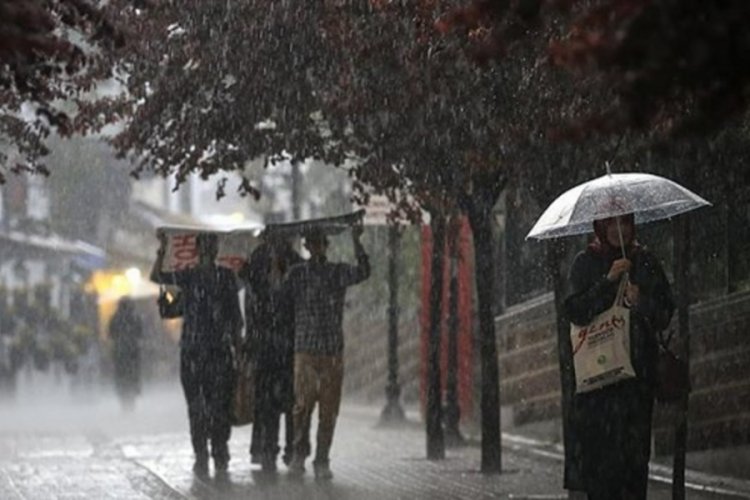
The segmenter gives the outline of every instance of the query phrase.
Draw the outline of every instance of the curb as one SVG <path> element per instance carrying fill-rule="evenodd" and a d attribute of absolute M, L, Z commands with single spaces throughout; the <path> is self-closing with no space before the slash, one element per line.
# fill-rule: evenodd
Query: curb
<path fill-rule="evenodd" d="M 750 499 L 750 480 L 739 479 L 686 469 L 685 489 L 689 490 L 722 495 L 735 498 Z M 564 461 L 564 452 L 561 445 L 547 442 L 519 435 L 503 432 L 502 437 L 503 445 L 515 450 L 524 451 L 537 456 L 562 462 Z M 649 468 L 649 477 L 651 481 L 667 484 L 672 484 L 672 468 L 664 465 L 650 463 Z"/>

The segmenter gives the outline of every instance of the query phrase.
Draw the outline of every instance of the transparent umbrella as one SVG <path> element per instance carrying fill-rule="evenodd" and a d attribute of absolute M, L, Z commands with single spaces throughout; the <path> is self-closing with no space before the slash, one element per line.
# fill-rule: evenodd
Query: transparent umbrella
<path fill-rule="evenodd" d="M 635 223 L 640 224 L 669 218 L 711 204 L 703 198 L 671 180 L 656 175 L 643 173 L 611 173 L 576 186 L 559 196 L 544 212 L 527 235 L 527 239 L 546 239 L 590 233 L 593 221 L 633 213 L 635 217 Z"/>

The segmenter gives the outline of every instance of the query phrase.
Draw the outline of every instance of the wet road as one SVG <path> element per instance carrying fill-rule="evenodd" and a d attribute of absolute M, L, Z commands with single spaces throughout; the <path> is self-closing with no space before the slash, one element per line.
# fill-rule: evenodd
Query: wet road
<path fill-rule="evenodd" d="M 43 403 L 6 405 L 0 419 L 0 498 L 9 500 L 90 499 L 248 499 L 443 499 L 472 498 L 563 499 L 568 497 L 561 487 L 562 466 L 552 453 L 507 440 L 504 452 L 504 475 L 490 477 L 479 474 L 479 449 L 473 446 L 449 451 L 447 459 L 438 463 L 424 460 L 424 430 L 416 423 L 398 430 L 376 428 L 378 408 L 347 405 L 341 414 L 332 453 L 332 468 L 336 477 L 329 483 L 317 483 L 310 472 L 301 480 L 289 479 L 282 464 L 277 475 L 264 474 L 249 462 L 250 427 L 234 428 L 231 444 L 232 459 L 227 480 L 196 481 L 190 471 L 192 463 L 185 412 L 178 387 L 145 394 L 134 413 L 123 414 L 109 395 L 75 404 L 50 398 Z M 652 483 L 649 499 L 670 499 L 668 485 Z M 691 491 L 687 498 L 699 500 L 732 498 Z"/>

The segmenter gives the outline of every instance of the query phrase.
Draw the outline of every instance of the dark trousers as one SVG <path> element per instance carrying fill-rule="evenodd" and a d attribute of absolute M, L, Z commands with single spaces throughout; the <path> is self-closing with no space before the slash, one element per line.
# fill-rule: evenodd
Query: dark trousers
<path fill-rule="evenodd" d="M 191 439 L 196 460 L 205 462 L 208 458 L 208 442 L 211 442 L 211 455 L 216 463 L 225 464 L 229 461 L 228 443 L 231 432 L 230 414 L 234 387 L 234 371 L 232 363 L 231 352 L 227 349 L 207 349 L 202 346 L 198 348 L 183 348 L 181 352 L 181 381 L 188 408 Z"/>
<path fill-rule="evenodd" d="M 250 452 L 254 461 L 275 460 L 280 450 L 279 443 L 280 417 L 284 413 L 285 427 L 285 444 L 283 460 L 288 463 L 291 458 L 293 443 L 293 420 L 291 415 L 293 404 L 292 369 L 286 366 L 265 365 L 261 363 L 257 366 L 256 379 L 255 408 L 251 447 Z"/>

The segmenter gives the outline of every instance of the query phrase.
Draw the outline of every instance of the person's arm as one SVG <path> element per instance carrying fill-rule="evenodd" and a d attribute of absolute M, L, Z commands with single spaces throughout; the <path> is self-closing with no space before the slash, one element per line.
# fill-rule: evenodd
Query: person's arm
<path fill-rule="evenodd" d="M 634 306 L 635 310 L 647 320 L 649 325 L 656 331 L 662 331 L 669 326 L 675 307 L 671 288 L 665 273 L 657 258 L 650 254 L 644 254 L 642 260 L 634 277 L 636 285 L 639 285 L 638 301 Z"/>
<path fill-rule="evenodd" d="M 565 301 L 564 306 L 568 317 L 573 324 L 580 325 L 586 325 L 597 315 L 611 307 L 614 302 L 617 291 L 620 276 L 608 273 L 598 276 L 592 268 L 593 263 L 591 256 L 581 252 L 576 258 L 571 269 L 569 278 L 571 293 Z"/>
<path fill-rule="evenodd" d="M 359 224 L 352 227 L 352 238 L 357 264 L 353 266 L 348 264 L 340 264 L 338 281 L 341 286 L 347 287 L 361 282 L 369 278 L 371 271 L 368 254 L 365 251 L 360 239 L 363 232 L 363 226 Z"/>
<path fill-rule="evenodd" d="M 166 251 L 166 236 L 163 234 L 159 234 L 160 245 L 157 251 L 157 257 L 152 268 L 150 275 L 151 281 L 160 284 L 177 285 L 177 272 L 166 272 L 162 270 L 163 266 L 163 263 Z"/>

